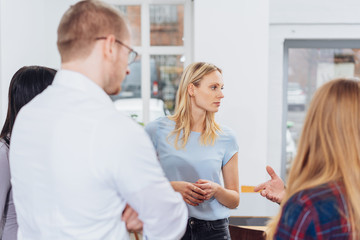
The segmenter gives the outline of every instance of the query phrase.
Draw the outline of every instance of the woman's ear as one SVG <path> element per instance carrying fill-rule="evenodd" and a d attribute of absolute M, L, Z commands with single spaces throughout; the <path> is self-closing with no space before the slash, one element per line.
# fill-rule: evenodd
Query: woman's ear
<path fill-rule="evenodd" d="M 190 83 L 187 88 L 188 92 L 188 93 L 190 96 L 190 97 L 194 96 L 194 85 L 191 83 Z"/>

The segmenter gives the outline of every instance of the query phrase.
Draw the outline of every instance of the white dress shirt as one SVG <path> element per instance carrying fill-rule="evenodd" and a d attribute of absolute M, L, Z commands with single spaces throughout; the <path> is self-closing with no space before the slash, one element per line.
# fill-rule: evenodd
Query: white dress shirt
<path fill-rule="evenodd" d="M 80 73 L 61 69 L 57 74 L 52 85 L 21 109 L 17 117 L 11 138 L 10 161 L 14 201 L 18 217 L 19 228 L 18 233 L 19 240 L 24 240 L 111 239 L 117 240 L 129 238 L 125 224 L 120 218 L 127 202 L 138 212 L 140 219 L 144 222 L 143 235 L 148 239 L 179 239 L 184 233 L 187 221 L 187 210 L 180 194 L 175 193 L 165 176 L 158 162 L 151 142 L 142 127 L 129 118 L 118 113 L 110 99 L 100 87 Z"/>

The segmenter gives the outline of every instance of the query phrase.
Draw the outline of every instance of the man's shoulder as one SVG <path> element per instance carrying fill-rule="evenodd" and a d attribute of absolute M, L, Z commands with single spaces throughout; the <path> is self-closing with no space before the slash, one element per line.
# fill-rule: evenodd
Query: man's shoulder
<path fill-rule="evenodd" d="M 117 128 L 122 129 L 126 128 L 130 130 L 135 130 L 135 131 L 143 129 L 142 125 L 130 117 L 123 114 L 119 112 L 115 109 L 108 109 L 104 115 L 101 124 L 109 124 L 113 127 Z"/>
<path fill-rule="evenodd" d="M 97 133 L 105 137 L 106 139 L 108 135 L 109 139 L 106 141 L 114 141 L 115 138 L 118 144 L 123 143 L 123 144 L 127 143 L 127 146 L 131 147 L 133 144 L 138 145 L 146 144 L 143 140 L 147 141 L 148 137 L 144 129 L 144 127 L 130 117 L 127 116 L 115 110 L 113 111 L 108 111 L 102 118 L 98 120 L 96 130 L 97 128 Z"/>

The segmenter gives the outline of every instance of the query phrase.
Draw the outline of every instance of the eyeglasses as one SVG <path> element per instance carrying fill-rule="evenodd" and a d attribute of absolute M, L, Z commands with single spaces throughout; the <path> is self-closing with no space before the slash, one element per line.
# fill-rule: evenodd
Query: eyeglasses
<path fill-rule="evenodd" d="M 136 59 L 138 55 L 138 53 L 133 49 L 127 45 L 121 42 L 120 40 L 116 39 L 115 38 L 115 42 L 123 46 L 129 50 L 128 61 L 128 65 L 132 64 Z M 95 40 L 105 40 L 108 38 L 106 37 L 99 37 L 95 38 Z"/>

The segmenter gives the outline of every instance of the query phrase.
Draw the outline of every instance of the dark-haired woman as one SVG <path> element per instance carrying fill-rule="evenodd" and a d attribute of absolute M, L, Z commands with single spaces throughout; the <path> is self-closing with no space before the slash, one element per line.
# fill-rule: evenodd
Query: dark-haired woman
<path fill-rule="evenodd" d="M 10 84 L 8 96 L 8 108 L 6 120 L 2 129 L 0 136 L 0 215 L 0 239 L 5 240 L 17 240 L 17 228 L 18 228 L 15 209 L 12 197 L 12 193 L 10 179 L 9 159 L 8 155 L 12 129 L 17 115 L 21 108 L 30 101 L 37 95 L 42 92 L 45 88 L 51 84 L 56 73 L 56 70 L 50 68 L 38 66 L 21 67 L 14 75 Z"/>

